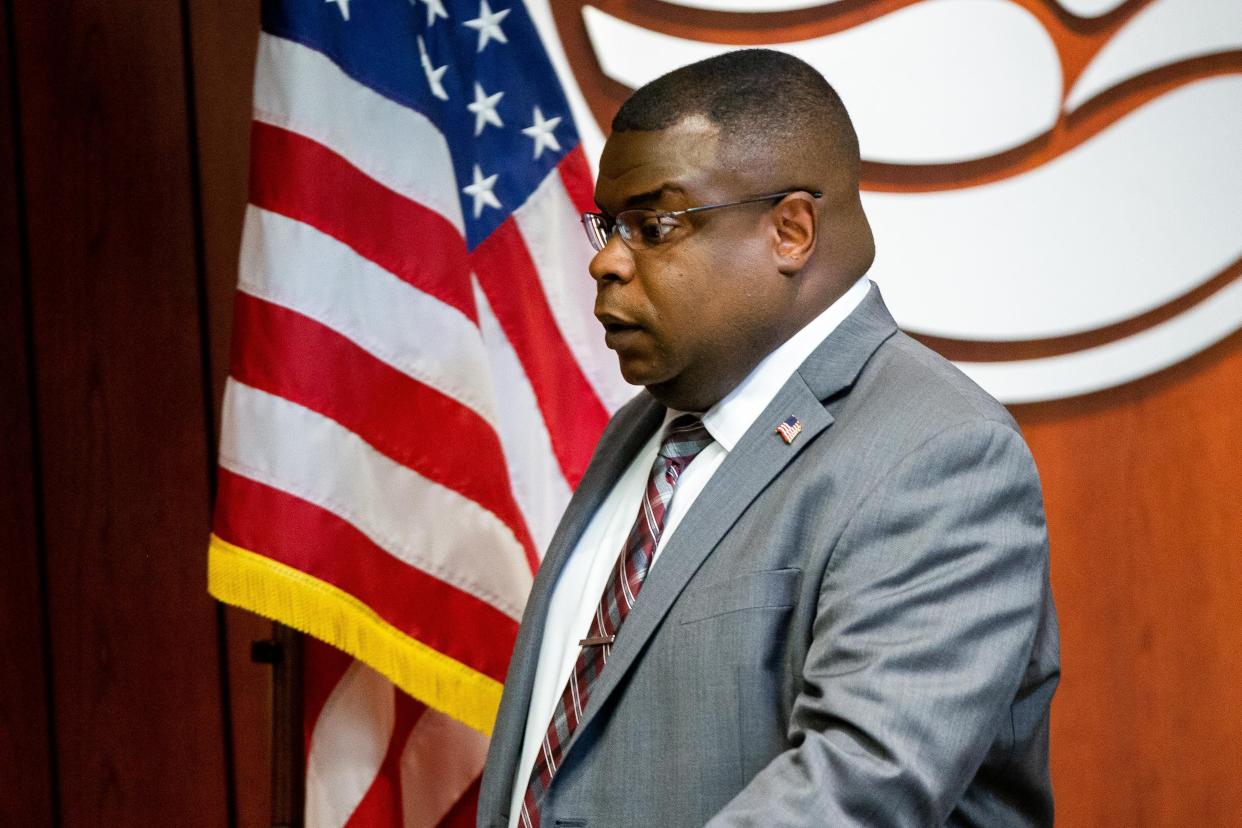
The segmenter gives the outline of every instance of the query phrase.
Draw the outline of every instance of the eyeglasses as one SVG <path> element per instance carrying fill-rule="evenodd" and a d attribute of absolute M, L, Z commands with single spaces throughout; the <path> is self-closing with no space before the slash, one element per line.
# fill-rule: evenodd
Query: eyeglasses
<path fill-rule="evenodd" d="M 630 250 L 645 250 L 671 241 L 672 232 L 682 226 L 681 216 L 728 207 L 783 198 L 797 192 L 805 192 L 817 199 L 823 196 L 821 192 L 799 189 L 793 189 L 725 203 L 693 207 L 675 211 L 662 211 L 646 208 L 625 210 L 613 217 L 603 213 L 588 212 L 582 214 L 581 221 L 591 245 L 597 252 L 603 250 L 615 230 Z"/>

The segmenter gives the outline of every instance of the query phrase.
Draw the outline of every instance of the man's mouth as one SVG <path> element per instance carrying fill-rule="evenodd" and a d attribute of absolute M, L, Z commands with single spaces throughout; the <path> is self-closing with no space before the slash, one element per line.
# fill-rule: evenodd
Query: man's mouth
<path fill-rule="evenodd" d="M 640 329 L 641 326 L 628 320 L 611 314 L 606 313 L 597 315 L 597 318 L 608 334 Z"/>
<path fill-rule="evenodd" d="M 624 345 L 624 343 L 642 330 L 641 326 L 629 320 L 607 313 L 596 316 L 605 330 L 605 342 L 608 347 L 615 350 Z"/>

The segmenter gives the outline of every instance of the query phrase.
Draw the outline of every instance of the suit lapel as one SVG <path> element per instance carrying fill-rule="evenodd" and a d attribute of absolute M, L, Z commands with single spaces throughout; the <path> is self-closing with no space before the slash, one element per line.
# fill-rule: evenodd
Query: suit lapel
<path fill-rule="evenodd" d="M 812 354 L 791 377 L 726 458 L 692 506 L 658 558 L 620 632 L 605 668 L 593 688 L 583 719 L 565 749 L 562 762 L 636 660 L 690 579 L 750 504 L 834 419 L 822 402 L 850 386 L 877 347 L 897 330 L 874 285 L 862 303 Z M 775 426 L 792 414 L 803 424 L 803 433 L 789 445 L 775 431 Z"/>
<path fill-rule="evenodd" d="M 799 368 L 797 373 L 801 376 L 812 393 L 820 400 L 826 400 L 852 385 L 864 366 L 881 344 L 897 332 L 897 326 L 882 299 L 878 287 L 873 284 L 859 305 L 816 349 Z"/>
<path fill-rule="evenodd" d="M 565 511 L 537 572 L 525 609 L 492 738 L 497 747 L 497 755 L 504 757 L 502 767 L 497 768 L 497 778 L 504 781 L 495 792 L 495 801 L 480 802 L 480 811 L 487 813 L 508 812 L 512 781 L 524 739 L 528 710 L 545 626 L 548 602 L 561 570 L 604 498 L 663 418 L 665 408 L 645 393 L 618 411 L 601 438 L 590 464 Z"/>

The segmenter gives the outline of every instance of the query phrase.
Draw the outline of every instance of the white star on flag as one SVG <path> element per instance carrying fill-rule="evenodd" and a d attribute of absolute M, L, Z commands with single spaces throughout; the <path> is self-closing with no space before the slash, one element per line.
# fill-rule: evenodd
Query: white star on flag
<path fill-rule="evenodd" d="M 494 39 L 502 43 L 507 43 L 507 38 L 500 26 L 501 21 L 511 12 L 508 8 L 492 13 L 487 0 L 481 0 L 480 12 L 478 17 L 463 23 L 467 27 L 477 30 L 479 34 L 477 52 L 482 52 L 489 41 Z"/>
<path fill-rule="evenodd" d="M 434 68 L 421 34 L 417 39 L 420 56 L 420 62 L 433 95 L 441 100 L 448 100 L 449 96 L 443 87 L 441 80 L 449 65 Z"/>
<path fill-rule="evenodd" d="M 493 189 L 498 178 L 498 173 L 484 177 L 478 164 L 474 164 L 473 173 L 473 183 L 464 187 L 462 191 L 473 198 L 473 218 L 478 219 L 482 212 L 484 205 L 497 209 L 501 209 L 501 204 L 495 195 Z"/>
<path fill-rule="evenodd" d="M 523 134 L 533 139 L 534 143 L 534 153 L 533 157 L 537 159 L 545 148 L 555 151 L 560 151 L 561 147 L 553 131 L 560 123 L 563 118 L 559 116 L 548 119 L 544 118 L 539 107 L 535 106 L 533 110 L 533 122 L 531 126 L 521 130 Z"/>
<path fill-rule="evenodd" d="M 434 24 L 437 18 L 449 19 L 443 4 L 443 0 L 420 0 L 428 7 L 427 12 L 427 27 L 431 28 Z M 410 0 L 412 6 L 416 0 Z"/>
<path fill-rule="evenodd" d="M 349 6 L 350 0 L 324 0 L 328 3 L 333 3 L 337 5 L 341 13 L 344 20 L 347 21 L 350 19 Z"/>
<path fill-rule="evenodd" d="M 475 136 L 480 135 L 486 124 L 490 123 L 498 127 L 503 127 L 503 123 L 495 108 L 504 94 L 503 90 L 488 96 L 482 86 L 476 80 L 475 87 L 475 101 L 467 105 L 467 109 L 476 115 Z"/>

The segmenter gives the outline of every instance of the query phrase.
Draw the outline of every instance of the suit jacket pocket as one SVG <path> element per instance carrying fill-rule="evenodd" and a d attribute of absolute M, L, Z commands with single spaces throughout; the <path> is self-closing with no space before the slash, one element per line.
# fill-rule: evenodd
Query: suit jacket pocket
<path fill-rule="evenodd" d="M 677 603 L 676 618 L 680 624 L 688 624 L 747 609 L 792 607 L 795 601 L 801 574 L 801 569 L 789 568 L 748 573 L 725 581 L 687 588 Z"/>

